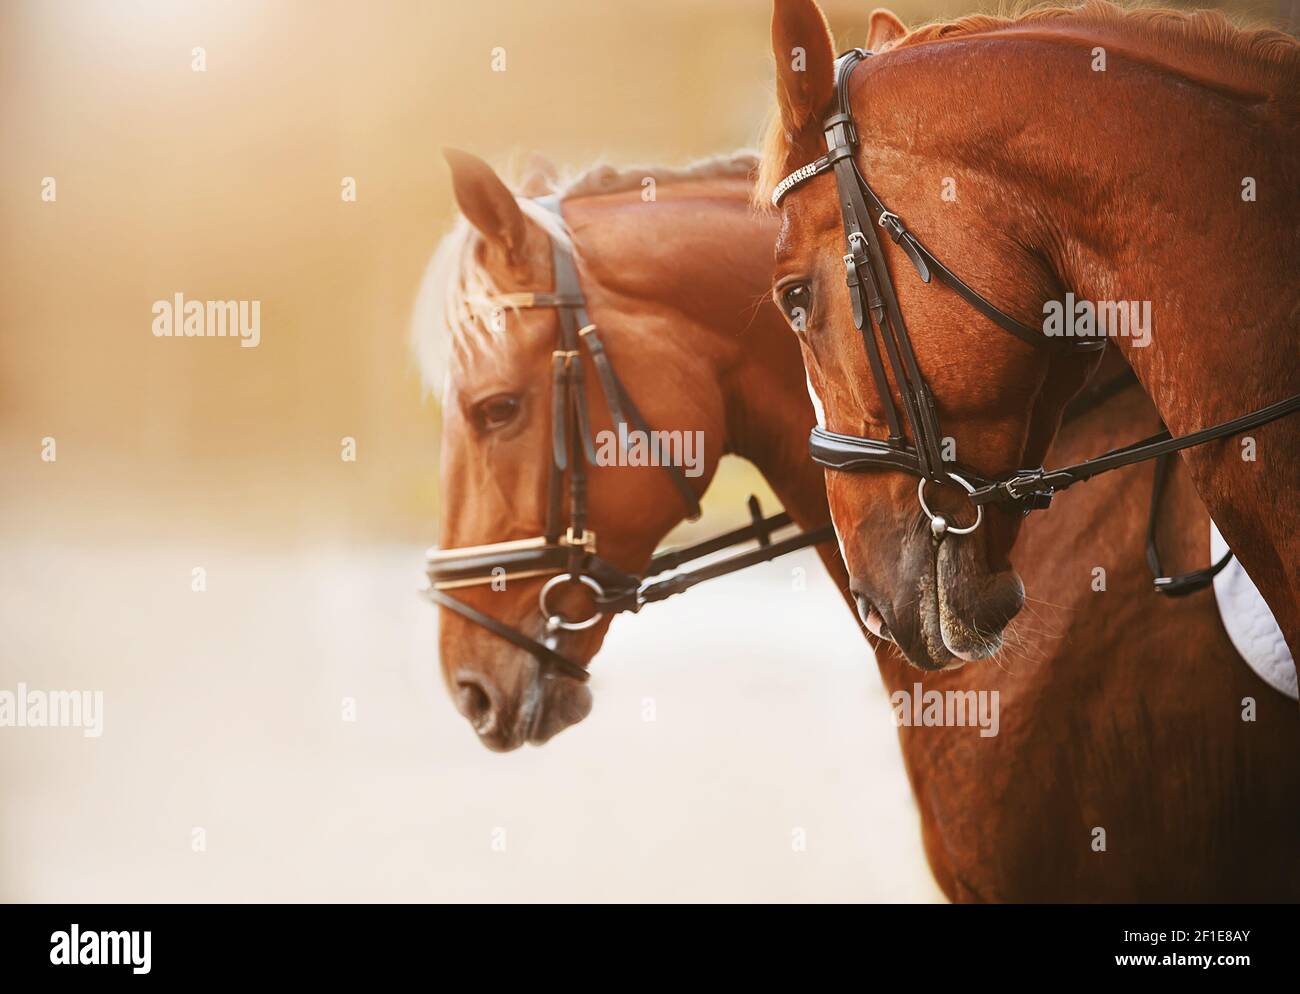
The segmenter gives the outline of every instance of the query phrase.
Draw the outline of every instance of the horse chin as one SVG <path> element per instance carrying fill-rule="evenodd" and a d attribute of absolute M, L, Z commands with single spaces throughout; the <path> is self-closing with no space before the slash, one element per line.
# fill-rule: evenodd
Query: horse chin
<path fill-rule="evenodd" d="M 927 552 L 924 556 L 924 567 L 918 577 L 915 595 L 918 614 L 918 628 L 919 642 L 908 655 L 910 661 L 929 671 L 956 670 L 972 658 L 967 655 L 968 644 L 961 639 L 951 640 L 949 634 L 951 627 L 950 620 L 953 616 L 944 587 L 937 579 L 940 572 L 937 559 L 943 554 L 941 545 L 938 552 Z M 923 654 L 923 662 L 916 658 Z"/>
<path fill-rule="evenodd" d="M 535 746 L 543 745 L 560 732 L 582 721 L 591 712 L 593 699 L 590 689 L 585 685 L 564 677 L 552 679 L 543 678 L 544 687 L 541 704 L 532 717 L 527 727 L 526 738 L 528 743 Z"/>
<path fill-rule="evenodd" d="M 875 598 L 866 592 L 867 584 L 854 581 L 851 585 L 854 591 L 860 617 L 866 629 L 883 642 L 892 643 L 909 664 L 927 673 L 958 668 L 964 661 L 952 654 L 943 642 L 940 621 L 940 611 L 934 580 L 933 556 L 927 552 L 923 557 L 916 578 L 915 595 L 898 602 Z"/>
<path fill-rule="evenodd" d="M 493 646 L 490 650 L 466 660 L 449 675 L 453 686 L 453 702 L 473 729 L 482 745 L 494 752 L 512 752 L 526 745 L 541 746 L 565 729 L 579 723 L 590 714 L 593 703 L 592 692 L 586 684 L 541 665 L 533 656 L 512 646 Z M 582 660 L 583 656 L 574 654 L 571 647 L 561 648 L 571 658 Z"/>
<path fill-rule="evenodd" d="M 936 546 L 927 534 L 903 554 L 913 565 L 909 596 L 894 602 L 872 599 L 866 583 L 854 584 L 863 625 L 876 637 L 894 644 L 911 665 L 928 672 L 959 669 L 964 663 L 992 658 L 1003 646 L 1003 629 L 1023 604 L 1023 585 L 1012 571 L 990 571 L 984 568 L 982 551 L 970 541 L 946 540 Z"/>
<path fill-rule="evenodd" d="M 590 690 L 584 685 L 565 677 L 550 679 L 544 677 L 531 687 L 514 720 L 504 727 L 490 726 L 475 726 L 480 742 L 491 751 L 503 753 L 514 751 L 526 745 L 541 746 L 566 729 L 582 721 L 591 711 L 593 698 Z"/>
<path fill-rule="evenodd" d="M 932 558 L 934 573 L 930 601 L 938 636 L 945 652 L 963 663 L 991 658 L 1003 647 L 1005 628 L 1023 606 L 1024 598 L 1023 584 L 1012 570 L 992 572 L 985 568 L 978 547 L 974 544 L 948 540 L 938 545 Z"/>

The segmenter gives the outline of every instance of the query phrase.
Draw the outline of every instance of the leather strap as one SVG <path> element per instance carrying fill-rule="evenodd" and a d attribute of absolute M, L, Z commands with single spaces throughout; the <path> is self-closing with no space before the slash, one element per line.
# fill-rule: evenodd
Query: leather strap
<path fill-rule="evenodd" d="M 590 673 L 583 667 L 540 642 L 434 587 L 429 587 L 424 592 L 431 601 L 494 633 L 498 636 L 532 655 L 544 666 L 550 666 L 570 677 L 581 682 L 589 681 Z"/>
<path fill-rule="evenodd" d="M 977 311 L 1006 331 L 1035 347 L 1070 353 L 1089 353 L 1104 349 L 1107 341 L 1103 338 L 1084 339 L 1047 336 L 1042 329 L 1026 325 L 994 305 L 960 278 L 940 260 L 904 225 L 899 217 L 888 210 L 859 172 L 858 178 L 878 226 L 888 232 L 894 242 L 900 246 L 912 262 L 923 282 L 929 283 L 933 277 L 951 289 Z"/>
<path fill-rule="evenodd" d="M 693 489 L 680 466 L 670 463 L 665 463 L 661 466 L 667 471 L 670 478 L 688 509 L 687 520 L 696 521 L 703 512 Z M 619 383 L 619 393 L 631 425 L 637 430 L 649 436 L 650 429 L 645 419 L 625 389 Z"/>
<path fill-rule="evenodd" d="M 773 543 L 770 533 L 793 523 L 785 512 L 765 518 L 756 497 L 750 496 L 748 506 L 752 523 L 703 542 L 655 554 L 643 580 L 622 572 L 598 556 L 569 547 L 539 546 L 519 558 L 522 565 L 552 565 L 566 554 L 580 556 L 578 567 L 572 571 L 593 577 L 607 594 L 597 600 L 598 611 L 607 615 L 638 612 L 645 604 L 657 602 L 706 581 L 730 574 L 833 539 L 835 531 L 828 525 Z M 585 681 L 590 677 L 585 668 L 551 648 L 439 589 L 439 583 L 456 582 L 477 570 L 489 572 L 502 562 L 489 557 L 490 545 L 465 551 L 471 555 L 461 563 L 453 550 L 437 554 L 441 561 L 429 568 L 430 587 L 423 592 L 434 602 L 468 619 L 575 679 Z M 679 573 L 660 581 L 652 578 L 703 557 L 751 540 L 760 543 L 756 550 L 725 558 L 696 570 Z M 558 568 L 546 571 L 554 575 L 562 570 Z"/>
<path fill-rule="evenodd" d="M 580 338 L 587 348 L 592 360 L 615 430 L 621 425 L 627 425 L 627 418 L 622 408 L 619 384 L 606 351 L 594 325 L 588 325 L 579 331 Z"/>
<path fill-rule="evenodd" d="M 799 534 L 723 560 L 697 570 L 680 573 L 665 579 L 645 584 L 637 594 L 637 607 L 625 609 L 636 611 L 645 604 L 658 602 L 689 589 L 700 583 L 736 572 L 830 540 L 834 538 L 833 526 L 827 526 Z"/>
<path fill-rule="evenodd" d="M 1211 584 L 1215 576 L 1224 569 L 1234 556 L 1230 549 L 1216 562 L 1207 567 L 1177 575 L 1166 575 L 1161 565 L 1157 542 L 1157 530 L 1159 511 L 1167 476 L 1170 454 L 1164 454 L 1155 459 L 1154 475 L 1146 542 L 1146 559 L 1153 576 L 1154 591 L 1173 597 L 1180 597 L 1202 590 Z"/>
<path fill-rule="evenodd" d="M 891 391 L 875 344 L 872 324 L 878 327 L 912 434 L 921 469 L 925 476 L 939 483 L 947 478 L 940 450 L 941 441 L 933 399 L 918 367 L 874 227 L 868 219 L 870 215 L 863 196 L 864 190 L 855 162 L 857 136 L 849 110 L 848 87 L 853 68 L 867 56 L 861 49 L 853 49 L 836 60 L 836 111 L 823 122 L 828 159 L 835 174 L 848 252 L 844 258 L 855 324 L 862 331 L 873 373 L 886 411 L 893 445 L 902 443 Z"/>
<path fill-rule="evenodd" d="M 551 420 L 552 462 L 561 472 L 567 468 L 567 399 L 566 384 L 568 356 L 564 351 L 558 350 L 552 353 L 552 393 Z"/>
<path fill-rule="evenodd" d="M 752 539 L 757 540 L 763 548 L 771 545 L 770 534 L 794 523 L 788 513 L 783 512 L 767 517 L 763 517 L 757 498 L 751 495 L 746 503 L 752 519 L 750 524 L 689 546 L 669 549 L 655 554 L 646 572 L 646 577 L 652 577 L 678 568 L 684 564 Z"/>
<path fill-rule="evenodd" d="M 1019 500 L 1030 492 L 1050 495 L 1106 472 L 1173 453 L 1205 443 L 1229 437 L 1279 419 L 1300 410 L 1300 393 L 1226 422 L 1174 438 L 1164 431 L 1083 462 L 1052 471 L 1038 470 L 1007 480 L 980 487 L 969 497 L 973 504 L 988 504 Z"/>

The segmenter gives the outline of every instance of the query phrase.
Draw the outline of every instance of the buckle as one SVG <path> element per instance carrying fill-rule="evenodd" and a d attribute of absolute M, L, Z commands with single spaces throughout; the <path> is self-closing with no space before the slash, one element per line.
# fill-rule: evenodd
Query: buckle
<path fill-rule="evenodd" d="M 1213 571 L 1203 569 L 1191 573 L 1179 575 L 1157 577 L 1153 579 L 1153 588 L 1155 592 L 1174 598 L 1181 597 L 1198 591 L 1210 585 L 1213 579 Z"/>
<path fill-rule="evenodd" d="M 848 235 L 847 240 L 849 251 L 842 256 L 850 286 L 857 286 L 860 281 L 858 267 L 866 264 L 868 260 L 866 252 L 867 244 L 863 234 L 855 231 Z"/>
<path fill-rule="evenodd" d="M 859 286 L 861 281 L 857 271 L 857 266 L 854 254 L 846 254 L 842 256 L 846 271 L 846 283 L 851 288 L 855 288 Z"/>
<path fill-rule="evenodd" d="M 891 211 L 885 209 L 877 220 L 877 226 L 888 232 L 895 242 L 900 242 L 906 230 L 899 217 Z"/>
<path fill-rule="evenodd" d="M 1042 468 L 1030 471 L 1023 471 L 1010 479 L 1003 482 L 1001 486 L 1005 493 L 1013 500 L 1019 502 L 1036 495 L 1036 487 L 1045 474 Z M 1050 494 L 1046 494 L 1048 498 L 1050 501 Z"/>
<path fill-rule="evenodd" d="M 588 553 L 594 554 L 596 550 L 596 533 L 590 529 L 584 529 L 581 535 L 575 535 L 573 527 L 570 526 L 560 540 L 561 545 L 577 548 L 581 548 Z"/>

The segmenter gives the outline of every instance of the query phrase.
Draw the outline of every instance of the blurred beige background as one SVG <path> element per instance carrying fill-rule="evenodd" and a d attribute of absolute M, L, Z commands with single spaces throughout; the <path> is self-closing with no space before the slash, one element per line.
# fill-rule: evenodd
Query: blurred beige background
<path fill-rule="evenodd" d="M 766 0 L 309 2 L 11 1 L 0 4 L 0 273 L 0 533 L 7 565 L 0 583 L 0 685 L 104 690 L 105 736 L 93 741 L 72 730 L 0 730 L 0 899 L 935 899 L 876 669 L 819 569 L 797 616 L 822 642 L 791 626 L 787 565 L 772 566 L 615 625 L 597 675 L 594 717 L 544 749 L 503 757 L 486 754 L 448 702 L 435 673 L 433 612 L 414 595 L 436 518 L 437 407 L 423 396 L 406 341 L 417 280 L 452 211 L 440 146 L 459 145 L 501 164 L 534 149 L 571 168 L 596 160 L 677 163 L 752 143 L 771 99 Z M 150 305 L 179 291 L 192 299 L 260 299 L 262 345 L 246 350 L 230 339 L 155 339 Z M 870 2 L 825 2 L 842 45 L 861 42 Z M 706 526 L 720 525 L 753 480 L 737 465 L 711 496 Z M 909 23 L 974 10 L 971 0 L 896 5 Z M 659 700 L 661 719 L 650 728 L 639 718 L 645 696 Z M 793 828 L 809 829 L 809 851 L 792 857 Z M 507 855 L 487 848 L 497 826 L 513 840 Z M 358 462 L 339 460 L 341 437 L 357 438 Z M 208 569 L 208 592 L 190 591 L 192 567 Z M 358 701 L 358 721 L 340 721 L 341 698 Z M 341 202 L 344 176 L 356 177 L 358 202 Z M 43 437 L 57 439 L 57 463 L 40 460 Z M 209 831 L 208 852 L 192 852 L 193 828 Z M 493 47 L 506 48 L 507 72 L 490 71 Z M 57 181 L 57 202 L 41 201 L 43 177 Z M 206 72 L 191 70 L 194 47 L 205 49 Z"/>
<path fill-rule="evenodd" d="M 436 410 L 424 402 L 407 348 L 407 321 L 420 272 L 453 210 L 440 146 L 461 146 L 501 163 L 534 149 L 575 168 L 594 160 L 675 163 L 753 143 L 770 99 L 766 0 L 666 0 L 654 3 L 511 0 L 475 2 L 229 2 L 10 0 L 0 6 L 3 230 L 0 377 L 0 421 L 8 525 L 99 539 L 200 530 L 273 536 L 427 539 L 434 518 Z M 261 299 L 262 346 L 241 350 L 228 340 L 157 340 L 150 334 L 151 304 L 180 290 L 193 299 Z M 833 0 L 825 5 L 842 44 L 861 42 L 870 2 Z M 970 11 L 971 0 L 899 4 L 912 22 Z M 44 436 L 58 439 L 57 466 L 37 459 Z M 339 438 L 357 438 L 358 462 L 339 461 Z M 357 178 L 358 202 L 340 201 L 343 176 Z M 507 72 L 491 72 L 490 51 L 506 48 Z M 41 202 L 41 181 L 56 179 L 58 202 Z M 206 49 L 206 72 L 190 69 L 195 46 Z"/>

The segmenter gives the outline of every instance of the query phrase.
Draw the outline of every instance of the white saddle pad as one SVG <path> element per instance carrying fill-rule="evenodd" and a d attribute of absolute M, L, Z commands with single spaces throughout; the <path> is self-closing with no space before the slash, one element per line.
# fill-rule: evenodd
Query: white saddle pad
<path fill-rule="evenodd" d="M 1295 700 L 1299 699 L 1295 664 L 1279 627 L 1263 598 L 1239 561 L 1235 558 L 1213 579 L 1214 593 L 1222 622 L 1237 652 L 1256 674 L 1277 691 Z M 1210 527 L 1210 554 L 1212 562 L 1216 562 L 1227 552 L 1228 546 L 1212 521 Z"/>

